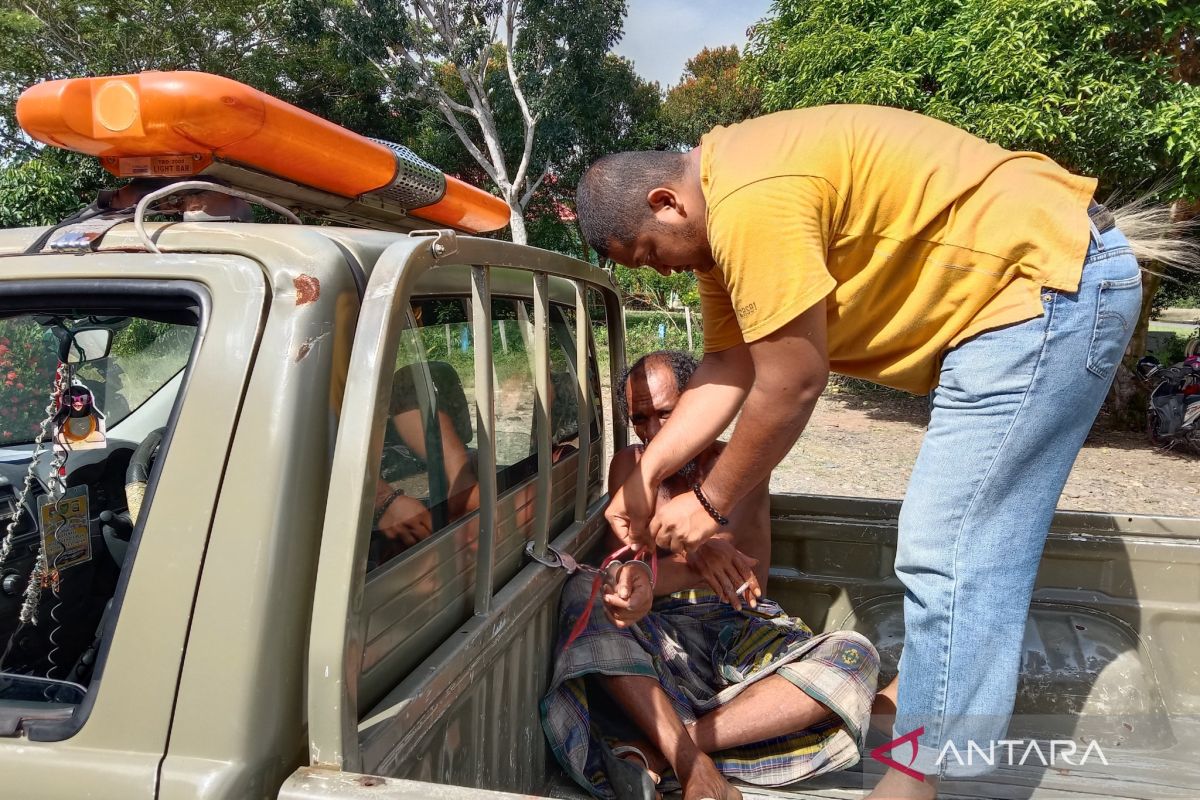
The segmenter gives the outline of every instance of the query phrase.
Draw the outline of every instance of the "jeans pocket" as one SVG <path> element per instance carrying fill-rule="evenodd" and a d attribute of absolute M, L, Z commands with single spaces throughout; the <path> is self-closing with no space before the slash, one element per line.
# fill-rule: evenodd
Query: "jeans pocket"
<path fill-rule="evenodd" d="M 1102 380 L 1111 381 L 1128 345 L 1141 309 L 1141 273 L 1128 278 L 1101 281 L 1098 286 L 1095 322 L 1087 359 L 1087 369 Z"/>

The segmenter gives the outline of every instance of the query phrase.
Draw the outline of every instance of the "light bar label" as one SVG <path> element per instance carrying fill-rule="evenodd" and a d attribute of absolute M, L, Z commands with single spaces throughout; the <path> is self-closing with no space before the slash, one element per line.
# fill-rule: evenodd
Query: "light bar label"
<path fill-rule="evenodd" d="M 211 160 L 201 155 L 159 155 L 155 156 L 129 157 L 104 160 L 109 163 L 115 161 L 116 173 L 122 177 L 175 177 L 192 175 L 204 168 Z"/>

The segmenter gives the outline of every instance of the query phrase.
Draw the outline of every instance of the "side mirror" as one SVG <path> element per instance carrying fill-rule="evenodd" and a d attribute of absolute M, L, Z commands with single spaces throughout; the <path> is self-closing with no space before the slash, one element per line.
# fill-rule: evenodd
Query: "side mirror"
<path fill-rule="evenodd" d="M 61 342 L 60 349 L 60 362 L 75 364 L 106 358 L 109 354 L 113 338 L 113 330 L 106 328 L 82 328 L 71 331 Z"/>

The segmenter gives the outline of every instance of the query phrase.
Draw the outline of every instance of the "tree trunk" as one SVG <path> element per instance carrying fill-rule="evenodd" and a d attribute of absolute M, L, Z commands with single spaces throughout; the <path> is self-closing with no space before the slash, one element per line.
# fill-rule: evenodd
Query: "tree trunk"
<path fill-rule="evenodd" d="M 1146 410 L 1149 390 L 1138 378 L 1134 370 L 1138 360 L 1145 354 L 1148 330 L 1154 297 L 1163 281 L 1159 275 L 1143 271 L 1143 294 L 1141 310 L 1134 332 L 1121 364 L 1118 368 L 1106 402 L 1110 411 L 1111 427 L 1122 430 L 1144 430 L 1146 423 Z"/>
<path fill-rule="evenodd" d="M 510 202 L 510 227 L 511 239 L 514 243 L 521 244 L 527 244 L 528 238 L 523 211 L 516 203 Z"/>

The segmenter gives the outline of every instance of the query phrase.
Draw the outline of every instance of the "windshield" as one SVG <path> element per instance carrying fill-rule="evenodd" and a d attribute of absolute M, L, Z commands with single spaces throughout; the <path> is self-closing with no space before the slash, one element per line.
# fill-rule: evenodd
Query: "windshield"
<path fill-rule="evenodd" d="M 73 380 L 88 387 L 108 427 L 114 426 L 154 394 L 186 365 L 195 334 L 195 327 L 129 317 L 123 318 L 105 318 L 100 322 L 114 330 L 109 356 L 78 364 Z M 58 363 L 60 342 L 52 327 L 60 319 L 39 315 L 23 315 L 0 320 L 0 446 L 33 442 L 46 416 Z"/>

